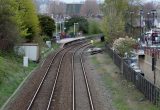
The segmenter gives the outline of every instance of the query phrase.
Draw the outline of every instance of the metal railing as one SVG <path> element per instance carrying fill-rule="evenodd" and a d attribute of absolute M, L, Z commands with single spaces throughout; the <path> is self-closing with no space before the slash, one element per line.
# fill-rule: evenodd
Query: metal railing
<path fill-rule="evenodd" d="M 110 55 L 113 60 L 113 61 L 120 70 L 124 78 L 133 83 L 138 90 L 144 94 L 144 95 L 149 101 L 158 106 L 160 106 L 160 89 L 146 79 L 145 78 L 144 76 L 137 72 L 132 69 L 123 58 L 121 58 L 114 50 L 113 51 L 109 45 L 105 45 L 105 51 Z"/>

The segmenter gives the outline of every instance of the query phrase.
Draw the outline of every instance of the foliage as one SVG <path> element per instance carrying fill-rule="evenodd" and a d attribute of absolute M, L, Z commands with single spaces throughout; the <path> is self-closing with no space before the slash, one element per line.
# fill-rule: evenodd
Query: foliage
<path fill-rule="evenodd" d="M 6 42 L 5 45 L 1 45 L 1 49 L 4 49 L 5 51 L 11 48 L 13 48 L 14 44 L 21 40 L 22 38 L 26 38 L 30 40 L 30 41 L 33 40 L 33 37 L 38 36 L 39 30 L 39 24 L 35 9 L 34 8 L 34 4 L 33 6 L 32 0 L 0 0 L 0 38 L 1 42 Z"/>
<path fill-rule="evenodd" d="M 20 16 L 23 21 L 23 23 L 22 23 L 25 31 L 26 29 L 27 33 L 27 34 L 23 36 L 28 40 L 28 42 L 34 41 L 32 40 L 36 39 L 33 37 L 38 37 L 40 31 L 39 24 L 38 15 L 37 17 L 36 10 L 34 4 L 32 0 L 16 0 L 16 1 L 18 5 L 19 16 Z"/>
<path fill-rule="evenodd" d="M 88 20 L 83 17 L 79 16 L 75 16 L 67 20 L 68 22 L 65 23 L 66 29 L 66 31 L 68 31 L 70 27 L 71 29 L 74 25 L 74 23 L 78 23 L 79 31 L 82 31 L 84 33 L 88 33 L 88 24 L 89 26 Z"/>
<path fill-rule="evenodd" d="M 126 51 L 129 55 L 131 51 L 132 50 L 134 45 L 136 45 L 136 43 L 135 39 L 131 38 L 130 39 L 127 35 L 125 38 L 120 38 L 115 40 L 113 44 L 113 48 L 122 56 L 124 56 L 124 55 Z"/>
<path fill-rule="evenodd" d="M 37 16 L 39 17 L 40 24 L 41 28 L 41 34 L 43 35 L 50 36 L 48 37 L 52 38 L 53 33 L 55 29 L 55 23 L 53 19 L 48 16 L 42 15 Z"/>
<path fill-rule="evenodd" d="M 43 35 L 41 36 L 44 42 L 49 41 L 47 40 L 52 40 L 48 37 L 50 36 Z"/>
<path fill-rule="evenodd" d="M 89 23 L 89 32 L 87 33 L 92 34 L 97 34 L 101 33 L 101 31 L 99 27 L 100 27 L 100 26 L 99 22 L 94 20 L 90 20 Z"/>
<path fill-rule="evenodd" d="M 106 40 L 109 42 L 113 42 L 114 40 L 115 39 L 120 37 L 124 35 L 125 33 L 125 18 L 124 13 L 128 10 L 129 2 L 128 0 L 113 0 L 115 1 L 111 0 L 106 0 L 103 6 L 103 12 L 105 16 L 102 23 L 101 29 L 106 37 Z"/>
<path fill-rule="evenodd" d="M 33 68 L 35 68 L 37 64 L 34 62 L 29 62 L 29 67 L 27 68 L 25 68 L 21 65 L 23 64 L 22 61 L 22 57 L 17 56 L 13 53 L 2 54 L 0 53 L 1 54 L 0 57 L 0 89 L 1 87 L 0 92 L 0 107 L 2 106 L 13 93 L 20 84 L 25 78 L 32 69 L 33 71 Z"/>
<path fill-rule="evenodd" d="M 15 1 L 13 0 L 0 0 L 0 41 L 5 41 L 7 45 L 4 46 L 7 46 L 3 48 L 7 49 L 5 48 L 9 46 L 8 45 L 15 45 L 13 44 L 16 43 L 18 40 L 17 36 L 19 35 L 19 31 L 21 31 L 17 28 L 18 26 L 18 22 L 20 22 L 21 21 L 17 14 L 18 13 L 16 9 L 17 9 L 16 7 L 17 5 Z"/>

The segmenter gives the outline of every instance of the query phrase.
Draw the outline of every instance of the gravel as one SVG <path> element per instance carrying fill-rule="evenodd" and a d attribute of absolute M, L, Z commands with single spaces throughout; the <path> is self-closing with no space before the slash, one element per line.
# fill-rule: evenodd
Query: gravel
<path fill-rule="evenodd" d="M 92 56 L 86 54 L 83 56 L 87 56 L 88 57 L 84 57 L 85 65 L 89 81 L 89 83 L 91 87 L 92 94 L 94 102 L 93 102 L 95 106 L 95 110 L 117 110 L 113 107 L 112 103 L 112 99 L 111 97 L 112 95 L 109 90 L 104 84 L 104 82 L 102 80 L 101 74 L 94 68 L 96 68 L 94 64 L 93 65 L 91 58 L 92 60 Z M 96 54 L 97 58 L 99 54 Z"/>

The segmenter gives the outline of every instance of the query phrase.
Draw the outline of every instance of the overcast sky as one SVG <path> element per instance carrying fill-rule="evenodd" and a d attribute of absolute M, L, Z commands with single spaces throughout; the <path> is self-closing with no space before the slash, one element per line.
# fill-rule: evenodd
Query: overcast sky
<path fill-rule="evenodd" d="M 86 1 L 84 0 L 59 0 L 64 2 L 66 3 L 70 3 L 77 2 L 75 3 L 79 2 Z M 103 0 L 96 0 L 99 1 L 105 1 Z"/>
<path fill-rule="evenodd" d="M 86 0 L 59 0 L 59 1 L 62 1 L 66 3 L 81 2 Z M 151 1 L 154 1 L 154 2 L 160 2 L 160 0 L 142 0 L 143 2 L 151 2 Z M 97 1 L 101 1 L 101 2 L 105 0 L 97 0 Z M 58 1 L 58 0 L 57 0 Z"/>

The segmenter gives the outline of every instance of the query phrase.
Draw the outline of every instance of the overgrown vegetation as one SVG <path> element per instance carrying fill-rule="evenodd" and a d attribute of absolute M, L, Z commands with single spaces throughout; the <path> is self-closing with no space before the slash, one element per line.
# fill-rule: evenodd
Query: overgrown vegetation
<path fill-rule="evenodd" d="M 105 36 L 107 41 L 108 42 L 112 44 L 113 43 L 115 39 L 117 39 L 121 37 L 126 37 L 124 36 L 129 35 L 129 37 L 133 37 L 133 33 L 130 32 L 133 31 L 133 25 L 138 25 L 136 24 L 132 24 L 131 26 L 131 16 L 133 16 L 133 18 L 138 18 L 134 16 L 138 16 L 138 11 L 136 10 L 138 10 L 140 6 L 137 6 L 139 0 L 105 0 L 105 1 L 102 7 L 103 12 L 104 16 L 103 21 L 101 27 L 101 29 Z M 134 15 L 131 15 L 130 11 L 135 11 L 135 13 Z M 132 20 L 134 21 L 136 19 Z M 136 22 L 132 22 L 134 23 Z M 135 33 L 135 30 L 134 31 Z"/>
<path fill-rule="evenodd" d="M 125 28 L 125 22 L 124 13 L 127 9 L 128 11 L 128 0 L 120 0 L 122 1 L 116 0 L 117 1 L 110 0 L 106 0 L 103 7 L 105 9 L 103 9 L 105 17 L 104 18 L 102 24 L 102 30 L 105 36 L 107 41 L 109 42 L 113 42 L 114 40 L 114 39 L 124 36 L 125 32 L 124 30 Z"/>
<path fill-rule="evenodd" d="M 29 62 L 29 67 L 27 68 L 25 68 L 21 65 L 23 64 L 22 61 L 23 60 L 22 57 L 19 57 L 17 56 L 13 53 L 8 54 L 0 53 L 0 89 L 1 87 L 0 92 L 0 105 L 1 107 L 4 103 L 10 96 L 18 86 L 21 83 L 31 70 L 37 66 L 37 64 L 33 62 Z"/>
<path fill-rule="evenodd" d="M 88 33 L 91 35 L 93 34 L 97 34 L 101 33 L 100 26 L 100 21 L 98 21 L 90 19 L 89 22 L 89 28 L 88 31 L 89 29 Z"/>
<path fill-rule="evenodd" d="M 115 51 L 123 57 L 125 54 L 126 52 L 128 55 L 132 53 L 130 52 L 134 49 L 133 48 L 136 44 L 136 40 L 132 38 L 130 38 L 127 36 L 124 38 L 120 38 L 115 40 L 113 44 L 113 47 Z"/>
<path fill-rule="evenodd" d="M 78 23 L 78 31 L 80 31 L 85 34 L 88 33 L 88 28 L 89 24 L 87 19 L 81 16 L 82 17 L 78 16 L 75 16 L 73 17 L 68 20 L 67 21 L 69 22 L 65 22 L 66 30 L 67 32 L 70 28 L 73 29 L 74 25 L 74 23 Z"/>
<path fill-rule="evenodd" d="M 23 58 L 22 56 L 18 56 L 14 53 L 12 52 L 8 53 L 4 53 L 0 52 L 0 108 L 13 93 L 15 90 L 26 77 L 34 68 L 38 66 L 38 64 L 34 62 L 30 61 L 29 62 L 29 67 L 25 68 L 24 66 L 23 68 Z M 51 46 L 53 47 L 51 48 L 43 47 L 41 53 L 41 58 L 44 59 L 47 55 L 56 50 L 59 48 L 59 44 L 55 44 Z"/>
<path fill-rule="evenodd" d="M 53 35 L 53 33 L 55 29 L 55 23 L 53 19 L 51 17 L 43 15 L 39 15 L 38 17 L 40 22 L 41 31 L 41 35 L 46 35 L 45 39 L 46 38 L 50 38 L 51 39 Z M 44 38 L 43 40 L 45 40 Z"/>
<path fill-rule="evenodd" d="M 35 8 L 35 7 L 32 0 L 0 0 L 0 40 L 1 42 L 5 42 L 6 45 L 0 45 L 1 49 L 7 50 L 9 48 L 13 48 L 14 45 L 17 41 L 24 40 L 24 41 L 27 40 L 26 42 L 30 42 L 35 40 L 38 36 L 40 31 L 39 27 L 39 23 Z M 6 47 L 1 47 L 4 46 Z"/>

